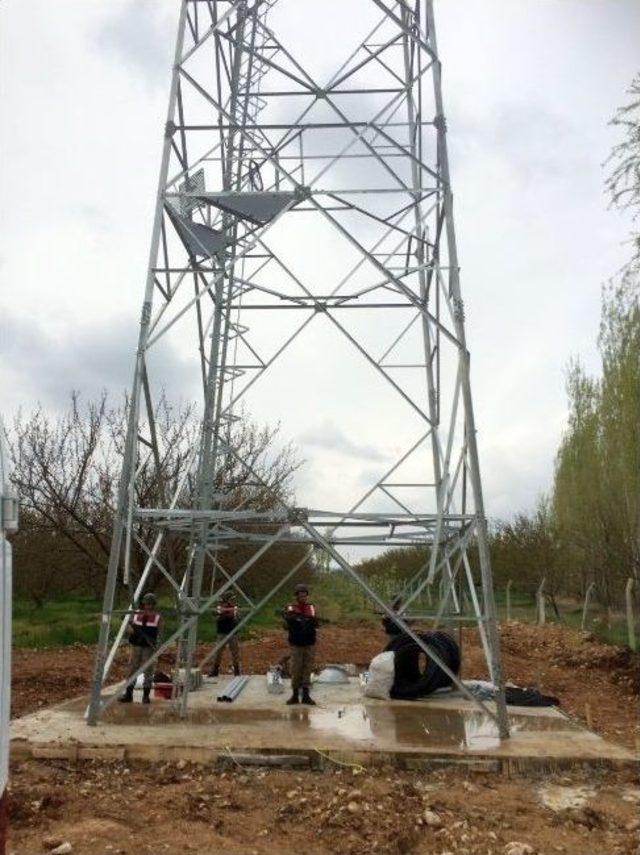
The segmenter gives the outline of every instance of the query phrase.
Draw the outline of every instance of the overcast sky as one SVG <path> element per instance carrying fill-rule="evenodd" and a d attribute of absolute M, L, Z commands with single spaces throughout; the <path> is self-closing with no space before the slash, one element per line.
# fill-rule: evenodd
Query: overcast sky
<path fill-rule="evenodd" d="M 482 466 L 489 515 L 500 518 L 531 507 L 539 494 L 550 486 L 554 455 L 566 416 L 564 373 L 568 358 L 578 353 L 591 370 L 598 370 L 596 343 L 601 285 L 625 261 L 628 223 L 606 205 L 602 165 L 617 137 L 607 123 L 640 65 L 640 2 L 636 0 L 438 0 L 436 10 L 451 155 L 457 225 Z M 129 384 L 148 249 L 179 0 L 5 0 L 0 5 L 0 105 L 1 109 L 0 194 L 3 214 L 0 235 L 0 409 L 6 417 L 39 401 L 52 411 L 63 406 L 72 387 L 90 398 L 104 388 L 118 392 Z M 341 436 L 337 423 L 327 416 L 323 434 L 340 446 L 343 457 L 376 462 L 376 451 Z M 334 21 L 342 32 L 358 27 L 349 20 L 350 0 L 341 0 L 342 18 Z M 181 365 L 166 365 L 167 386 L 180 377 Z M 297 55 L 305 56 L 306 33 L 297 46 Z"/>

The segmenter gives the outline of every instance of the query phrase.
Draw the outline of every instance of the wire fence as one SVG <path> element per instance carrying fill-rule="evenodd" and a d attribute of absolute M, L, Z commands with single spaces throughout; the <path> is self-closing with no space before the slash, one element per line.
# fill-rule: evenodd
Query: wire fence
<path fill-rule="evenodd" d="M 13 642 L 18 647 L 40 648 L 96 643 L 100 603 L 92 597 L 55 599 L 38 608 L 30 601 L 13 600 Z M 563 597 L 552 597 L 543 589 L 544 621 L 591 633 L 598 638 L 611 644 L 634 647 L 630 642 L 629 616 L 625 610 L 606 609 L 595 599 L 593 590 L 582 601 Z M 379 620 L 380 616 L 373 611 L 371 601 L 341 572 L 316 574 L 311 581 L 312 596 L 319 614 L 333 624 L 351 620 Z M 528 623 L 541 623 L 540 594 L 522 591 L 507 583 L 496 587 L 495 594 L 498 617 L 501 622 L 510 620 Z M 386 602 L 390 602 L 402 587 L 400 579 L 392 576 L 379 580 L 369 580 Z M 280 621 L 274 617 L 274 607 L 260 613 L 252 623 L 249 631 L 280 627 Z M 176 622 L 172 598 L 161 596 L 161 605 L 166 621 L 167 629 L 171 630 Z M 201 641 L 210 642 L 216 637 L 215 620 L 213 613 L 202 621 Z M 640 610 L 631 598 L 630 615 L 635 647 L 640 639 Z M 428 592 L 411 608 L 432 612 L 441 592 L 433 590 L 430 604 Z M 464 615 L 472 615 L 471 605 L 465 596 L 460 604 Z M 284 594 L 282 602 L 273 605 L 284 605 L 287 598 Z"/>
<path fill-rule="evenodd" d="M 496 597 L 499 619 L 503 621 L 511 620 L 541 624 L 556 623 L 587 632 L 608 643 L 632 648 L 637 651 L 640 637 L 640 613 L 635 604 L 633 597 L 633 585 L 628 585 L 626 593 L 626 607 L 624 611 L 605 607 L 594 599 L 593 588 L 589 586 L 582 601 L 558 596 L 550 597 L 541 579 L 541 584 L 534 594 L 515 591 L 509 583 L 501 590 L 496 590 Z"/>

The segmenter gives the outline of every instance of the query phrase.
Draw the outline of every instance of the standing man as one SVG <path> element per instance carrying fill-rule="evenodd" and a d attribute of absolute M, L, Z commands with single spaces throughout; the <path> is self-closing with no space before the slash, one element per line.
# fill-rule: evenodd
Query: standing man
<path fill-rule="evenodd" d="M 128 625 L 126 631 L 131 648 L 128 674 L 127 679 L 146 663 L 157 648 L 160 628 L 161 616 L 156 610 L 156 596 L 152 593 L 146 593 L 142 599 L 142 609 L 135 612 Z M 143 696 L 142 704 L 149 704 L 154 670 L 154 663 L 149 663 L 144 671 Z M 127 685 L 124 692 L 118 700 L 123 703 L 131 703 L 133 699 L 133 683 Z"/>
<path fill-rule="evenodd" d="M 310 686 L 310 677 L 313 665 L 316 636 L 317 620 L 313 604 L 309 602 L 307 585 L 299 584 L 295 588 L 295 599 L 285 610 L 284 615 L 285 625 L 288 631 L 288 638 L 291 650 L 292 695 L 286 703 L 289 705 L 301 703 L 311 705 L 316 705 L 309 694 Z M 298 697 L 302 688 L 302 698 Z"/>
<path fill-rule="evenodd" d="M 217 639 L 222 642 L 215 655 L 213 665 L 209 676 L 214 677 L 218 676 L 224 649 L 228 647 L 232 660 L 234 676 L 240 675 L 239 644 L 237 634 L 230 635 L 238 623 L 238 608 L 232 593 L 225 593 L 216 607 L 217 625 Z"/>

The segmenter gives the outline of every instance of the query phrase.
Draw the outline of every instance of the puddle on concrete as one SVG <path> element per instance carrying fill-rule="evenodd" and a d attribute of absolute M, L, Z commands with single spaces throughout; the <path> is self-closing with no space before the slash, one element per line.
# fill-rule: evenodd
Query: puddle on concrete
<path fill-rule="evenodd" d="M 497 727 L 490 717 L 479 711 L 427 706 L 423 704 L 409 705 L 351 703 L 311 707 L 286 707 L 283 703 L 271 708 L 255 708 L 221 704 L 190 709 L 188 719 L 190 725 L 236 726 L 243 728 L 284 728 L 287 732 L 306 733 L 312 741 L 314 732 L 358 743 L 391 744 L 419 748 L 436 746 L 468 751 L 486 751 L 500 746 Z M 113 706 L 105 716 L 105 722 L 116 724 L 147 724 L 153 726 L 185 725 L 176 712 L 167 705 L 146 707 L 135 705 Z M 575 730 L 574 726 L 567 718 L 511 715 L 512 733 Z"/>
<path fill-rule="evenodd" d="M 431 744 L 470 751 L 497 748 L 500 744 L 497 727 L 493 720 L 481 712 L 440 708 L 397 706 L 390 705 L 351 705 L 338 710 L 313 710 L 309 718 L 310 728 L 326 732 L 330 731 L 354 741 L 364 741 L 371 740 L 377 743 L 388 741 L 407 746 L 425 747 Z M 556 719 L 552 722 L 530 717 L 514 717 L 510 718 L 513 733 L 525 730 L 538 731 L 548 729 L 561 730 L 564 720 Z"/>
<path fill-rule="evenodd" d="M 538 794 L 543 805 L 556 812 L 568 809 L 583 807 L 587 802 L 595 797 L 596 791 L 594 788 L 586 786 L 571 787 L 558 785 L 549 784 L 541 786 L 538 790 Z"/>

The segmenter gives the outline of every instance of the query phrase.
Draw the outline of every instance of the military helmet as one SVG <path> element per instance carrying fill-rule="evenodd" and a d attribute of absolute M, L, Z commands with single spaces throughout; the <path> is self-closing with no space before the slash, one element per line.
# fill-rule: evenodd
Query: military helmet
<path fill-rule="evenodd" d="M 302 593 L 304 593 L 303 592 L 308 594 L 309 592 L 308 586 L 306 584 L 300 583 L 295 586 L 294 591 L 295 594 Z"/>
<path fill-rule="evenodd" d="M 142 600 L 142 604 L 156 605 L 157 600 L 155 594 L 150 592 L 143 595 Z"/>

